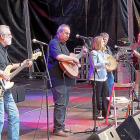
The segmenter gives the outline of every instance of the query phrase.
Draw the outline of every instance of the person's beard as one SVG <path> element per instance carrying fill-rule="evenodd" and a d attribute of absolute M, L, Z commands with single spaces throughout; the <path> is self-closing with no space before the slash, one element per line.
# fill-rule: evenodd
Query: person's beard
<path fill-rule="evenodd" d="M 11 37 L 10 39 L 8 38 L 9 39 L 5 38 L 4 41 L 7 45 L 11 45 Z"/>

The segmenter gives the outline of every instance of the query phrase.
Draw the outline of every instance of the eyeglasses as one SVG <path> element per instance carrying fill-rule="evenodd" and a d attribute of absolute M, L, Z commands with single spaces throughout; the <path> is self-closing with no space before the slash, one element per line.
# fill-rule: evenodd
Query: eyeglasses
<path fill-rule="evenodd" d="M 2 34 L 7 36 L 9 37 L 12 37 L 12 35 L 10 34 Z"/>
<path fill-rule="evenodd" d="M 3 34 L 6 35 L 9 37 L 12 37 L 12 35 L 10 34 Z"/>

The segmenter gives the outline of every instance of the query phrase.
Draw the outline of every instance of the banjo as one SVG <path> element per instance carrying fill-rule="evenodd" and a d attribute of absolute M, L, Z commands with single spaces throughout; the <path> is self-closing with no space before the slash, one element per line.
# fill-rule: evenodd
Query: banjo
<path fill-rule="evenodd" d="M 110 65 L 108 65 L 110 66 L 106 65 L 106 69 L 111 71 L 116 69 L 117 68 L 117 64 L 116 59 L 112 56 L 108 54 L 105 54 L 105 58 L 106 56 L 107 61 L 109 61 Z"/>
<path fill-rule="evenodd" d="M 123 54 L 119 52 L 118 53 L 112 56 L 113 55 L 105 54 L 105 56 L 107 60 L 108 62 L 109 60 L 110 65 L 108 65 L 110 66 L 106 65 L 106 69 L 111 71 L 116 69 L 117 67 L 117 63 L 115 58 L 113 58 L 117 56 L 120 57 L 124 55 L 125 54 Z"/>

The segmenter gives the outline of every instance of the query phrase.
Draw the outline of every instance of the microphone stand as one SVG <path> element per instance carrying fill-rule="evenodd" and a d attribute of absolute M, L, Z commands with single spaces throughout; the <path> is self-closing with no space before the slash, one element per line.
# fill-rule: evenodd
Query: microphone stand
<path fill-rule="evenodd" d="M 45 63 L 45 69 L 46 69 L 45 74 L 43 75 L 43 78 L 44 78 L 44 84 L 46 85 L 47 136 L 48 136 L 48 140 L 49 140 L 48 89 L 47 89 L 47 80 L 49 80 L 50 85 L 52 87 L 52 84 L 50 78 L 49 72 L 47 67 L 46 59 L 44 54 L 43 46 L 40 44 L 41 50 L 42 50 L 42 55 Z M 48 46 L 48 53 L 49 53 L 49 46 L 47 45 Z M 46 74 L 48 75 L 46 76 Z M 49 62 L 47 61 L 47 62 Z M 48 77 L 47 77 L 48 76 Z"/>
<path fill-rule="evenodd" d="M 92 132 L 96 132 L 98 128 L 97 126 L 96 128 L 96 112 L 97 108 L 96 97 L 96 87 L 95 74 L 96 73 L 99 79 L 99 76 L 97 70 L 94 65 L 94 61 L 91 59 L 91 60 L 93 67 L 94 81 L 93 90 L 94 88 L 94 94 L 93 92 L 94 96 L 94 105 L 93 103 L 94 109 L 94 126 L 93 130 L 89 131 L 77 132 L 76 132 L 72 134 L 83 133 Z M 84 39 L 84 42 L 87 49 L 89 49 L 87 43 L 86 44 Z M 87 52 L 88 56 L 91 56 L 89 57 L 92 58 L 90 52 L 89 54 L 89 51 Z"/>
<path fill-rule="evenodd" d="M 93 67 L 94 71 L 93 69 L 94 79 L 94 83 L 93 87 L 94 91 L 93 89 L 94 93 L 93 92 L 94 96 L 94 105 L 93 103 L 94 107 L 94 127 L 92 131 L 87 131 L 90 132 L 96 132 L 98 128 L 97 126 L 96 128 L 96 112 L 97 108 L 96 95 L 96 86 L 95 73 L 96 73 L 99 79 L 99 76 L 97 70 L 94 65 L 94 60 L 93 62 L 90 52 L 89 55 L 90 56 Z"/>

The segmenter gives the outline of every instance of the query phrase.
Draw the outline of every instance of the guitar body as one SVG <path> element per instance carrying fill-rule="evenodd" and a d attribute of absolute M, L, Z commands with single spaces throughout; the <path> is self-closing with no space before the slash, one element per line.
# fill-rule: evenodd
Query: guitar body
<path fill-rule="evenodd" d="M 65 61 L 61 62 L 59 62 L 59 64 L 61 68 L 64 72 L 65 73 L 71 78 L 74 78 L 78 76 L 78 71 L 79 73 L 78 66 L 74 63 L 69 63 Z"/>
<path fill-rule="evenodd" d="M 6 90 L 12 88 L 14 84 L 14 82 L 7 81 L 3 79 L 2 78 L 0 75 L 0 80 L 3 84 Z M 10 72 L 13 67 L 12 65 L 8 65 L 4 71 L 5 72 L 10 75 Z M 2 89 L 1 87 L 0 89 L 0 93 L 3 94 Z M 4 95 L 0 95 L 1 96 L 2 96 Z M 1 98 L 2 97 L 0 97 L 0 98 Z"/>
<path fill-rule="evenodd" d="M 65 61 L 61 61 L 63 62 L 59 62 L 59 64 L 61 68 L 64 72 L 66 75 L 67 73 L 67 76 L 71 77 L 69 78 L 74 78 L 78 76 L 79 69 L 78 71 L 79 68 L 78 65 L 73 62 L 72 63 Z M 78 55 L 77 54 L 75 58 L 80 59 L 85 52 L 87 50 L 82 49 L 80 53 Z"/>
<path fill-rule="evenodd" d="M 10 79 L 9 81 L 8 81 L 4 80 L 0 75 L 0 80 L 1 84 L 0 89 L 0 99 L 2 97 L 4 93 L 4 89 L 7 90 L 5 89 L 9 89 L 13 87 L 14 83 L 15 82 L 10 82 L 10 80 L 23 69 L 24 68 L 28 65 L 29 61 L 32 61 L 38 58 L 38 56 L 41 56 L 42 54 L 42 52 L 38 51 L 35 52 L 37 53 L 32 54 L 32 58 L 30 59 L 21 66 L 14 71 L 15 72 L 10 73 L 10 72 L 13 67 L 12 65 L 8 65 L 5 69 L 4 72 L 8 74 L 9 74 L 10 78 Z"/>
<path fill-rule="evenodd" d="M 9 89 L 13 87 L 14 83 L 15 82 L 12 82 L 4 80 L 0 77 L 0 80 L 2 80 L 4 85 L 5 89 Z M 12 65 L 9 65 L 5 68 L 4 72 L 5 72 L 10 75 L 10 72 L 13 67 Z"/>

